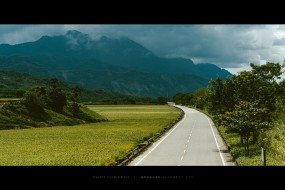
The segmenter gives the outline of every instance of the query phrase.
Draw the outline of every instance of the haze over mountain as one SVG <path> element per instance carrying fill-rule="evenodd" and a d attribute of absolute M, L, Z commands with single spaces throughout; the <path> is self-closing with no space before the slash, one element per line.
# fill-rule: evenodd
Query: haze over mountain
<path fill-rule="evenodd" d="M 131 95 L 148 96 L 154 97 L 163 96 L 172 96 L 179 92 L 192 92 L 199 88 L 204 87 L 208 84 L 209 80 L 215 78 L 219 75 L 223 79 L 232 74 L 212 64 L 207 63 L 199 64 L 194 64 L 192 60 L 181 58 L 162 58 L 155 55 L 141 45 L 128 38 L 124 37 L 117 39 L 113 39 L 103 36 L 97 40 L 93 40 L 86 34 L 72 30 L 61 36 L 44 36 L 34 42 L 30 42 L 14 45 L 0 44 L 0 70 L 10 70 L 28 73 L 34 75 L 50 77 L 54 77 L 86 87 L 91 88 L 103 88 Z"/>

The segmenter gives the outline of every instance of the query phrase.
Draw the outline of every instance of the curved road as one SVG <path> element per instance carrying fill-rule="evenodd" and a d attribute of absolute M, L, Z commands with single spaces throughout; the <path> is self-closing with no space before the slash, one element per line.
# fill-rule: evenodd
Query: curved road
<path fill-rule="evenodd" d="M 182 109 L 185 113 L 184 118 L 157 142 L 153 143 L 146 151 L 134 159 L 129 165 L 130 166 L 179 166 L 192 166 L 196 165 L 201 166 L 222 166 L 235 165 L 230 154 L 228 152 L 227 148 L 213 123 L 206 115 L 194 109 L 182 106 L 174 105 L 177 107 Z"/>

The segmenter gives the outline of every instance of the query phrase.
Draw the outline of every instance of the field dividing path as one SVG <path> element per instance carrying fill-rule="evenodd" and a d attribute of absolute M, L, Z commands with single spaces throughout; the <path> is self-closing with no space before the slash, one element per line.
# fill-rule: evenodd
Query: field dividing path
<path fill-rule="evenodd" d="M 128 166 L 233 166 L 235 164 L 217 129 L 209 117 L 199 111 L 187 107 L 175 105 L 177 107 L 182 109 L 185 113 L 184 118 L 178 123 L 159 140 L 151 145 L 149 148 L 131 162 Z"/>

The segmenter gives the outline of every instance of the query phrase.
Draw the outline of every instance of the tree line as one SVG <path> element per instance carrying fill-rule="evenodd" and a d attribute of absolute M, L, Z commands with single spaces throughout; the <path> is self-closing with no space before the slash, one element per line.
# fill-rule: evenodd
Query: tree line
<path fill-rule="evenodd" d="M 78 86 L 72 87 L 68 93 L 64 92 L 62 88 L 60 87 L 59 80 L 55 78 L 51 78 L 53 79 L 50 79 L 50 87 L 33 87 L 23 94 L 24 100 L 23 98 L 23 103 L 31 113 L 36 114 L 34 115 L 39 114 L 43 112 L 45 108 L 47 108 L 59 113 L 62 113 L 63 111 L 64 106 L 69 106 L 69 110 L 72 114 L 74 117 L 78 116 L 80 109 L 79 101 L 78 97 L 81 91 L 79 87 Z M 68 105 L 67 103 L 69 100 L 70 104 Z"/>
<path fill-rule="evenodd" d="M 219 125 L 226 127 L 226 133 L 238 133 L 240 137 L 240 142 L 244 147 L 248 154 L 249 152 L 249 143 L 260 143 L 263 141 L 259 139 L 260 135 L 273 127 L 276 117 L 282 113 L 279 113 L 285 105 L 285 80 L 280 81 L 284 66 L 278 63 L 268 62 L 266 64 L 258 66 L 250 63 L 251 69 L 250 71 L 243 71 L 233 76 L 227 78 L 223 81 L 218 77 L 210 82 L 207 88 L 200 89 L 193 93 L 177 94 L 173 97 L 173 101 L 179 104 L 187 105 L 206 111 L 213 116 L 214 121 Z"/>

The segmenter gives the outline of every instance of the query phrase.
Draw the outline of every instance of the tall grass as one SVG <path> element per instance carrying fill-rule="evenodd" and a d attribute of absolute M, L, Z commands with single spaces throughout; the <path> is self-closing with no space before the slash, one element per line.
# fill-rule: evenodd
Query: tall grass
<path fill-rule="evenodd" d="M 228 145 L 229 145 L 231 153 L 239 166 L 262 166 L 263 164 L 261 154 L 261 147 L 259 143 L 255 144 L 250 144 L 249 149 L 249 156 L 244 149 L 244 148 L 240 143 L 240 138 L 238 134 L 234 133 L 225 133 L 225 128 L 220 126 L 218 128 L 225 140 Z M 265 136 L 261 137 L 262 138 L 268 138 L 267 141 L 271 143 L 265 147 L 266 151 L 266 165 L 271 166 L 281 166 L 285 164 L 285 146 L 284 148 L 285 142 L 285 131 L 283 128 L 282 132 L 276 129 L 272 129 L 274 130 L 267 131 Z"/>

